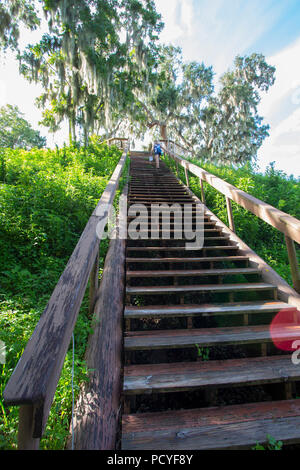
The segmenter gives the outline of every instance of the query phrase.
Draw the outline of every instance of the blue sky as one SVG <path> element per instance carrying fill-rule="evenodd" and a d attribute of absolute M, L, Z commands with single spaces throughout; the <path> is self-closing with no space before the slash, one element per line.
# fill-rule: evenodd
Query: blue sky
<path fill-rule="evenodd" d="M 243 55 L 257 52 L 265 55 L 268 63 L 276 66 L 276 83 L 267 94 L 262 95 L 262 101 L 259 108 L 260 113 L 271 127 L 269 136 L 258 153 L 258 163 L 263 171 L 272 160 L 276 162 L 275 166 L 289 174 L 300 176 L 300 0 L 155 0 L 158 11 L 162 14 L 165 28 L 161 35 L 161 41 L 168 43 L 172 43 L 182 48 L 185 61 L 195 60 L 212 66 L 216 74 L 215 85 L 220 75 L 230 68 L 236 55 Z M 18 65 L 8 56 L 5 63 L 0 62 L 0 105 L 6 103 L 17 104 L 36 128 L 42 114 L 34 107 L 34 100 L 39 94 L 41 90 L 34 85 L 28 83 L 18 75 Z M 48 145 L 61 144 L 66 138 L 65 129 L 53 138 L 48 136 Z M 24 33 L 22 38 L 24 44 L 35 40 L 31 33 Z M 47 136 L 47 131 L 41 127 L 41 133 Z"/>

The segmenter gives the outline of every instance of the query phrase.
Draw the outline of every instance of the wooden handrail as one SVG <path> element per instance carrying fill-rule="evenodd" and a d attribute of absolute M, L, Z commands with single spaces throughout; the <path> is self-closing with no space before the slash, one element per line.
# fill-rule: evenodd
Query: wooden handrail
<path fill-rule="evenodd" d="M 216 176 L 210 173 L 198 166 L 184 159 L 164 148 L 167 153 L 184 168 L 186 169 L 196 176 L 197 176 L 227 197 L 244 208 L 248 210 L 265 222 L 277 229 L 288 236 L 293 240 L 300 244 L 300 221 L 294 217 L 287 214 L 239 189 Z"/>
<path fill-rule="evenodd" d="M 113 137 L 104 141 L 105 142 L 110 146 L 110 145 L 115 141 L 120 143 L 120 147 L 123 149 L 125 149 L 126 144 L 124 143 L 127 142 L 128 144 L 129 140 L 130 139 L 126 138 Z"/>
<path fill-rule="evenodd" d="M 173 144 L 180 148 L 186 152 L 189 152 L 189 149 L 186 148 L 182 146 L 182 145 L 175 142 L 171 140 L 160 139 L 160 142 L 166 143 L 167 145 L 169 144 Z"/>
<path fill-rule="evenodd" d="M 226 197 L 226 201 L 229 224 L 232 231 L 234 232 L 235 228 L 231 206 L 231 200 L 252 213 L 262 220 L 283 233 L 285 236 L 293 283 L 295 290 L 300 293 L 300 273 L 295 249 L 294 242 L 300 243 L 300 221 L 294 217 L 281 211 L 278 209 L 258 199 L 239 189 L 227 182 L 179 156 L 169 145 L 170 141 L 160 141 L 167 142 L 167 146 L 162 149 L 175 160 L 176 165 L 180 164 L 184 169 L 188 187 L 188 172 L 200 178 L 202 200 L 205 204 L 205 197 L 203 187 L 203 181 L 209 184 L 215 189 L 221 193 Z M 172 142 L 174 149 L 175 145 L 182 148 L 181 146 Z"/>
<path fill-rule="evenodd" d="M 58 282 L 46 307 L 10 379 L 7 384 L 3 394 L 5 403 L 9 405 L 21 405 L 19 425 L 19 448 L 26 449 L 38 448 L 39 439 L 43 434 L 65 357 L 90 276 L 98 256 L 100 242 L 107 222 L 109 211 L 113 204 L 114 199 L 128 152 L 124 152 L 96 208 L 90 218 L 71 256 L 65 269 Z"/>

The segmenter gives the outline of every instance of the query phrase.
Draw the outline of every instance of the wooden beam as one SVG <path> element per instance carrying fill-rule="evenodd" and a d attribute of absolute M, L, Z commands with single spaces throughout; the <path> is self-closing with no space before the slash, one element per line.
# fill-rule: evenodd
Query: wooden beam
<path fill-rule="evenodd" d="M 200 179 L 200 183 L 201 195 L 202 203 L 205 204 L 206 204 L 206 200 L 205 195 L 203 181 L 201 177 Z"/>
<path fill-rule="evenodd" d="M 290 265 L 293 283 L 295 289 L 299 294 L 300 292 L 300 273 L 299 268 L 296 251 L 294 242 L 287 236 L 285 236 L 286 243 L 288 254 Z"/>
<path fill-rule="evenodd" d="M 227 197 L 226 198 L 227 213 L 228 217 L 229 227 L 234 233 L 235 231 L 235 227 L 233 215 L 232 208 L 231 200 Z"/>
<path fill-rule="evenodd" d="M 95 307 L 94 331 L 89 340 L 86 355 L 87 368 L 92 371 L 88 382 L 83 387 L 78 400 L 74 416 L 74 450 L 115 450 L 119 423 L 120 404 L 123 331 L 122 325 L 123 319 L 125 279 L 125 240 L 111 240 L 105 263 L 98 298 Z"/>
<path fill-rule="evenodd" d="M 36 408 L 31 405 L 22 405 L 19 410 L 18 440 L 18 450 L 39 450 L 39 445 L 40 439 L 36 438 L 36 439 L 32 437 L 34 429 L 35 417 Z"/>
<path fill-rule="evenodd" d="M 184 167 L 186 182 L 187 187 L 189 188 L 190 184 L 189 186 L 189 180 L 188 171 L 186 167 Z"/>

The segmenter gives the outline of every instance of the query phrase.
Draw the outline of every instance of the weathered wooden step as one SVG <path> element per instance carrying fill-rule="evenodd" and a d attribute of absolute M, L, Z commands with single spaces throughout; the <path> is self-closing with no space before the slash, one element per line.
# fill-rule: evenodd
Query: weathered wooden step
<path fill-rule="evenodd" d="M 158 252 L 163 251 L 183 251 L 187 253 L 190 253 L 185 249 L 184 245 L 183 247 L 171 247 L 161 246 L 157 247 L 147 246 L 145 247 L 127 247 L 128 252 L 129 251 L 154 251 Z M 196 251 L 210 250 L 208 251 L 221 250 L 226 250 L 224 251 L 232 250 L 237 251 L 239 250 L 238 246 L 226 245 L 228 246 L 205 246 L 201 249 Z"/>
<path fill-rule="evenodd" d="M 229 240 L 229 235 L 225 234 L 221 235 L 223 236 L 212 236 L 206 237 L 205 242 L 210 241 L 221 241 L 228 242 Z M 136 247 L 140 246 L 137 244 L 141 243 L 145 243 L 145 239 L 140 239 L 136 240 L 129 240 L 131 243 L 132 241 L 136 244 L 135 247 Z M 170 251 L 171 247 L 170 246 L 166 246 L 161 248 L 165 250 L 163 251 Z M 167 239 L 168 243 L 173 242 L 178 242 L 178 239 Z M 147 242 L 157 242 L 157 238 L 153 239 L 149 238 Z M 185 245 L 181 247 L 177 247 L 182 249 L 187 252 L 190 251 L 185 249 Z M 152 250 L 153 246 L 152 248 L 149 244 L 147 249 Z M 198 251 L 202 249 L 203 248 L 200 248 L 196 250 L 191 250 L 194 251 Z M 206 244 L 202 247 L 206 249 Z M 185 240 L 184 240 L 182 241 L 187 241 Z"/>
<path fill-rule="evenodd" d="M 220 262 L 224 262 L 247 261 L 249 258 L 246 256 L 212 256 L 210 257 L 199 257 L 191 258 L 193 257 L 177 258 L 135 258 L 127 257 L 126 259 L 127 263 L 195 263 Z"/>
<path fill-rule="evenodd" d="M 157 201 L 144 201 L 136 202 L 138 201 L 133 201 L 129 199 L 129 203 L 135 204 L 139 203 L 150 207 L 153 205 L 162 205 L 164 204 L 168 206 L 173 205 L 174 201 L 170 201 L 168 200 L 159 202 Z M 189 211 L 193 213 L 200 209 L 195 207 L 195 202 L 193 201 L 183 201 L 182 203 L 178 202 L 176 203 L 184 207 L 184 203 L 188 206 L 185 210 L 186 213 L 190 212 Z M 169 212 L 170 208 L 167 208 L 166 211 Z"/>
<path fill-rule="evenodd" d="M 282 441 L 286 444 L 300 443 L 300 400 L 289 400 L 287 401 L 265 402 L 220 407 L 147 413 L 142 413 L 130 415 L 123 415 L 122 424 L 122 450 L 157 450 L 161 449 L 178 451 L 183 450 L 212 450 L 253 448 L 257 442 L 261 444 L 267 444 L 267 436 L 271 435 L 276 441 Z"/>
<path fill-rule="evenodd" d="M 270 334 L 270 325 L 239 327 L 211 328 L 199 329 L 171 330 L 160 330 L 136 332 L 127 332 L 125 335 L 125 350 L 129 351 L 134 350 L 144 350 L 180 348 L 195 348 L 195 344 L 199 347 L 205 347 L 230 345 L 270 343 L 275 339 L 278 341 L 289 341 L 300 340 L 300 329 L 297 323 L 294 327 L 290 325 L 284 328 L 272 329 L 272 337 Z"/>
<path fill-rule="evenodd" d="M 283 310 L 291 311 L 295 311 L 295 308 L 283 302 L 275 301 L 256 301 L 252 302 L 248 302 L 213 304 L 189 305 L 159 306 L 149 306 L 141 307 L 129 306 L 125 307 L 124 314 L 125 318 L 144 318 L 169 317 L 204 316 L 236 314 L 238 315 L 251 314 L 276 313 Z"/>
<path fill-rule="evenodd" d="M 290 356 L 285 355 L 283 356 L 274 356 L 223 360 L 216 361 L 194 362 L 159 364 L 147 364 L 126 366 L 124 369 L 124 382 L 123 391 L 125 395 L 151 393 L 162 393 L 179 392 L 198 389 L 234 387 L 237 386 L 248 386 L 272 383 L 286 383 L 300 380 L 300 368 L 295 366 L 292 362 Z"/>
<path fill-rule="evenodd" d="M 222 277 L 234 275 L 257 275 L 261 273 L 261 270 L 254 268 L 226 268 L 222 269 L 201 269 L 195 270 L 192 269 L 188 270 L 184 269 L 180 270 L 171 270 L 143 271 L 133 271 L 127 270 L 126 273 L 127 278 L 138 278 L 173 277 L 196 277 L 201 276 L 205 277 L 210 276 L 220 276 Z"/>
<path fill-rule="evenodd" d="M 191 204 L 193 201 L 188 197 L 181 197 L 183 196 L 178 197 L 170 195 L 169 196 L 163 197 L 158 197 L 156 198 L 152 196 L 146 197 L 148 196 L 139 197 L 141 198 L 135 197 L 130 197 L 128 198 L 129 204 L 141 203 L 142 204 L 149 204 L 166 203 L 171 204 L 175 203 L 184 204 Z"/>
<path fill-rule="evenodd" d="M 145 295 L 164 294 L 182 294 L 195 292 L 202 293 L 218 293 L 252 291 L 276 291 L 276 286 L 266 283 L 239 283 L 235 284 L 222 284 L 200 285 L 176 286 L 172 285 L 168 286 L 151 286 L 126 287 L 126 293 L 132 295 L 137 295 L 141 294 Z"/>

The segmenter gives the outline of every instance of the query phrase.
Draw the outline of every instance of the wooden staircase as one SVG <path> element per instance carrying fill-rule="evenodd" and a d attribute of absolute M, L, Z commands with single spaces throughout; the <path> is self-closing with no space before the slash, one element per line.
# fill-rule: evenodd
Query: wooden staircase
<path fill-rule="evenodd" d="M 176 239 L 174 231 L 174 215 L 171 219 L 171 240 L 153 239 L 128 240 L 126 252 L 126 305 L 124 314 L 126 328 L 124 341 L 125 359 L 123 391 L 124 409 L 122 424 L 122 450 L 236 449 L 251 448 L 258 442 L 265 443 L 268 435 L 287 444 L 298 443 L 300 439 L 300 401 L 296 399 L 300 377 L 300 367 L 292 364 L 291 355 L 275 348 L 270 332 L 271 319 L 283 309 L 296 327 L 275 331 L 276 341 L 300 340 L 299 312 L 292 306 L 277 299 L 277 286 L 263 281 L 259 269 L 251 267 L 248 259 L 211 218 L 209 210 L 204 209 L 204 245 L 202 249 L 190 251 L 185 249 L 186 240 Z M 162 162 L 158 171 L 149 161 L 146 153 L 131 155 L 131 167 L 128 205 L 140 203 L 150 208 L 152 203 L 181 204 L 193 204 L 191 211 L 195 221 L 198 201 Z"/>

